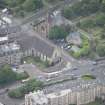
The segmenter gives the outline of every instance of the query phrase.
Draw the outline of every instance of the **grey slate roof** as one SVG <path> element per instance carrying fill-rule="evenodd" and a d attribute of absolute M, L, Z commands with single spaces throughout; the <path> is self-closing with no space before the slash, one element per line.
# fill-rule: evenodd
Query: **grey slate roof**
<path fill-rule="evenodd" d="M 19 32 L 20 32 L 21 28 L 22 27 L 16 26 L 11 26 L 13 27 L 0 28 L 0 37 L 3 37 L 7 35 L 8 34 Z"/>
<path fill-rule="evenodd" d="M 23 51 L 30 50 L 28 49 L 34 48 L 36 51 L 41 53 L 49 57 L 50 59 L 52 57 L 54 50 L 54 46 L 49 45 L 48 43 L 43 40 L 40 39 L 35 36 L 27 36 L 25 37 L 20 39 L 18 42 L 20 45 Z"/>

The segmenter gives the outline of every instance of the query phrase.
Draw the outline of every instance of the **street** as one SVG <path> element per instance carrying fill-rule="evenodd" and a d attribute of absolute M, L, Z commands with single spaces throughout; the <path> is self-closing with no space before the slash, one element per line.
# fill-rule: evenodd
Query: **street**
<path fill-rule="evenodd" d="M 24 71 L 28 73 L 30 77 L 28 78 L 35 78 L 38 80 L 43 81 L 44 84 L 51 84 L 49 85 L 44 87 L 43 90 L 45 93 L 49 93 L 56 92 L 60 91 L 64 89 L 72 89 L 75 91 L 76 88 L 84 85 L 87 84 L 104 83 L 105 83 L 105 60 L 100 61 L 99 60 L 97 64 L 93 64 L 94 61 L 90 60 L 78 59 L 73 58 L 70 54 L 59 46 L 53 43 L 49 39 L 41 37 L 41 35 L 33 30 L 30 24 L 31 22 L 36 20 L 41 17 L 45 17 L 47 14 L 48 13 L 58 9 L 64 8 L 65 5 L 71 5 L 76 2 L 78 2 L 81 0 L 66 0 L 62 2 L 61 2 L 58 4 L 52 7 L 52 6 L 47 7 L 40 10 L 36 13 L 26 18 L 20 23 L 18 25 L 22 27 L 22 34 L 19 34 L 17 35 L 18 39 L 19 41 L 19 39 L 27 37 L 27 35 L 35 36 L 35 37 L 45 41 L 46 42 L 50 45 L 58 48 L 61 53 L 62 61 L 59 63 L 51 67 L 45 68 L 44 70 L 40 70 L 36 65 L 32 64 L 25 64 L 19 65 L 18 71 Z M 14 89 L 23 85 L 24 84 L 20 81 L 17 82 L 0 88 L 0 102 L 1 102 L 6 105 L 21 105 L 21 103 L 24 103 L 24 98 L 22 99 L 13 99 L 8 97 L 8 93 L 6 90 L 6 89 L 10 89 L 10 90 Z M 84 80 L 80 77 L 87 74 L 93 75 L 97 78 L 93 80 Z M 91 36 L 88 35 L 90 34 L 86 34 L 89 39 L 91 39 Z M 79 31 L 83 33 L 83 31 L 79 29 Z M 56 82 L 60 82 L 58 83 L 56 85 Z M 52 84 L 54 85 L 51 85 Z"/>

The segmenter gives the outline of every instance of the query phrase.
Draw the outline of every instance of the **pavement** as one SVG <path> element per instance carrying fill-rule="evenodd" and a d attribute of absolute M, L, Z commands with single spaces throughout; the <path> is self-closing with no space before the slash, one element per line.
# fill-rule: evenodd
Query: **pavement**
<path fill-rule="evenodd" d="M 12 84 L 10 84 L 8 85 L 3 87 L 3 88 L 0 89 L 0 102 L 1 102 L 5 105 L 23 105 L 21 103 L 25 102 L 24 101 L 24 99 L 13 99 L 9 97 L 8 96 L 8 91 L 7 93 L 6 89 L 10 89 L 11 90 L 16 88 L 22 85 L 22 83 L 20 82 L 16 82 Z"/>
<path fill-rule="evenodd" d="M 60 76 L 63 75 L 71 75 L 71 74 L 75 76 L 77 76 L 77 80 L 73 80 L 64 82 L 57 84 L 55 84 L 45 87 L 44 90 L 46 93 L 56 92 L 60 91 L 64 89 L 71 89 L 69 88 L 75 89 L 81 85 L 86 84 L 90 84 L 90 85 L 92 84 L 103 83 L 101 84 L 105 83 L 105 61 L 102 62 L 104 63 L 100 63 L 100 61 L 98 65 L 94 65 L 90 62 L 87 62 L 90 64 L 87 64 L 88 67 L 85 66 L 87 65 L 84 65 L 80 67 L 76 70 L 69 69 L 69 70 L 62 72 Z M 94 80 L 84 80 L 80 77 L 83 75 L 86 75 L 87 74 L 93 75 L 97 78 Z M 94 70 L 94 71 L 92 70 L 93 68 Z"/>
<path fill-rule="evenodd" d="M 49 78 L 46 78 L 46 76 L 53 75 L 51 78 L 49 77 L 52 81 L 60 80 L 64 79 L 68 76 L 73 76 L 73 75 L 77 77 L 77 80 L 69 81 L 68 81 L 61 83 L 45 87 L 43 90 L 47 93 L 59 91 L 65 89 L 67 89 L 73 87 L 73 88 L 78 86 L 79 85 L 83 83 L 88 83 L 86 82 L 92 83 L 92 82 L 94 83 L 98 81 L 105 82 L 105 61 L 99 61 L 99 64 L 97 65 L 93 65 L 92 62 L 94 61 L 86 60 L 77 60 L 75 59 L 71 56 L 65 51 L 57 46 L 59 48 L 61 52 L 62 56 L 62 59 L 67 62 L 70 63 L 71 66 L 69 68 L 62 66 L 64 67 L 59 68 L 59 66 L 54 68 L 57 68 L 56 72 L 54 71 L 51 72 L 53 73 L 46 73 L 39 70 L 35 65 L 29 64 L 20 65 L 20 68 L 18 69 L 28 72 L 29 76 L 33 78 L 35 77 L 41 80 L 47 81 L 46 80 Z M 9 86 L 4 87 L 4 90 L 0 89 L 0 92 L 3 91 L 3 94 L 0 94 L 0 102 L 4 103 L 6 105 L 19 105 L 24 102 L 24 99 L 12 99 L 7 96 L 7 92 L 5 92 L 5 89 L 8 88 L 13 89 L 23 84 L 19 83 L 21 82 L 17 83 L 15 83 Z M 28 23 L 33 20 L 43 16 L 49 12 L 47 11 L 51 11 L 57 8 L 53 7 L 49 8 L 51 9 L 48 8 L 48 10 L 45 9 L 41 10 L 37 13 L 32 16 L 31 16 L 26 19 L 21 23 L 24 31 L 28 30 L 28 32 L 30 29 L 30 31 L 30 35 L 33 35 L 33 31 L 31 31 L 31 28 L 27 27 L 26 23 Z M 85 75 L 83 74 L 92 74 L 96 76 L 97 77 L 96 80 L 92 81 L 84 81 L 80 79 L 81 75 Z M 56 46 L 52 42 L 47 39 L 42 38 L 41 36 L 34 32 L 34 35 L 39 38 L 46 41 L 50 44 L 54 46 Z M 65 4 L 68 4 L 76 1 L 78 0 L 65 0 Z M 62 5 L 60 4 L 55 7 L 60 8 L 64 7 L 64 3 L 62 3 Z M 74 67 L 78 68 L 76 69 L 78 70 L 73 70 Z M 54 69 L 53 67 L 50 69 Z M 92 70 L 93 69 L 95 70 Z M 58 75 L 55 75 L 56 74 Z"/>

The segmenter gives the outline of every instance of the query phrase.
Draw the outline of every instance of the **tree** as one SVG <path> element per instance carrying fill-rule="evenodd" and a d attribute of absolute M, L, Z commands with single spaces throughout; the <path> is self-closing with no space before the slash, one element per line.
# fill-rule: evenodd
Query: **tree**
<path fill-rule="evenodd" d="M 69 7 L 65 7 L 62 11 L 62 15 L 68 19 L 71 19 L 75 16 L 74 13 L 73 9 Z"/>
<path fill-rule="evenodd" d="M 42 7 L 43 7 L 43 5 L 42 0 L 26 0 L 23 4 L 23 6 L 24 10 L 29 11 L 27 12 L 32 11 L 33 11 Z"/>
<path fill-rule="evenodd" d="M 104 29 L 101 33 L 101 38 L 104 39 L 105 39 L 105 31 Z"/>
<path fill-rule="evenodd" d="M 6 65 L 2 67 L 0 71 L 0 84 L 3 84 L 11 82 L 16 80 L 16 73 L 12 71 L 9 65 Z"/>
<path fill-rule="evenodd" d="M 73 19 L 79 16 L 87 16 L 93 13 L 95 13 L 100 10 L 100 7 L 105 7 L 101 5 L 104 5 L 100 3 L 99 4 L 99 0 L 81 0 L 83 1 L 74 4 L 74 5 L 66 7 L 62 10 L 62 15 L 67 18 L 69 19 Z"/>
<path fill-rule="evenodd" d="M 12 70 L 10 66 L 11 65 L 5 65 L 1 67 L 0 70 L 0 85 L 1 85 L 13 82 L 24 79 L 28 78 L 28 74 L 26 72 L 19 74 L 21 73 L 17 73 L 13 71 Z"/>
<path fill-rule="evenodd" d="M 0 8 L 4 8 L 6 4 L 5 4 L 4 0 L 0 0 Z"/>
<path fill-rule="evenodd" d="M 96 51 L 99 55 L 100 56 L 102 57 L 105 56 L 105 44 L 100 44 L 96 47 Z"/>
<path fill-rule="evenodd" d="M 43 7 L 43 3 L 42 0 L 1 0 L 0 3 L 0 7 L 2 4 L 6 4 L 4 5 L 9 8 L 13 11 L 14 15 L 18 16 L 19 15 L 23 17 L 24 17 L 24 12 L 29 12 L 34 11 Z"/>
<path fill-rule="evenodd" d="M 66 38 L 66 37 L 68 34 L 67 30 L 64 30 L 66 29 L 62 26 L 55 26 L 51 28 L 49 32 L 49 36 L 48 34 L 49 39 L 61 39 Z"/>
<path fill-rule="evenodd" d="M 22 86 L 17 88 L 10 91 L 9 91 L 8 95 L 12 98 L 19 98 L 24 97 L 24 95 L 30 92 L 40 90 L 38 89 L 42 89 L 43 85 L 43 82 L 39 81 L 36 80 L 36 79 L 32 79 L 27 82 Z"/>
<path fill-rule="evenodd" d="M 96 25 L 102 27 L 105 25 L 105 14 L 101 13 L 99 14 L 98 14 L 95 20 Z"/>
<path fill-rule="evenodd" d="M 60 1 L 64 1 L 62 0 L 46 0 L 46 2 L 53 3 Z"/>
<path fill-rule="evenodd" d="M 21 4 L 25 2 L 25 0 L 4 0 L 5 4 L 9 7 L 11 8 L 12 7 L 20 6 Z"/>

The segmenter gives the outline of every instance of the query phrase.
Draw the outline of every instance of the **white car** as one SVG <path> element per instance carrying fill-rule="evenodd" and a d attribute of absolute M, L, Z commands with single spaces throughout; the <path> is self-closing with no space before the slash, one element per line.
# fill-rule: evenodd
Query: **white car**
<path fill-rule="evenodd" d="M 97 62 L 95 61 L 92 62 L 93 65 L 97 65 Z"/>
<path fill-rule="evenodd" d="M 29 78 L 25 79 L 20 82 L 24 83 L 30 80 Z"/>
<path fill-rule="evenodd" d="M 52 79 L 47 79 L 46 81 L 48 82 Z"/>

